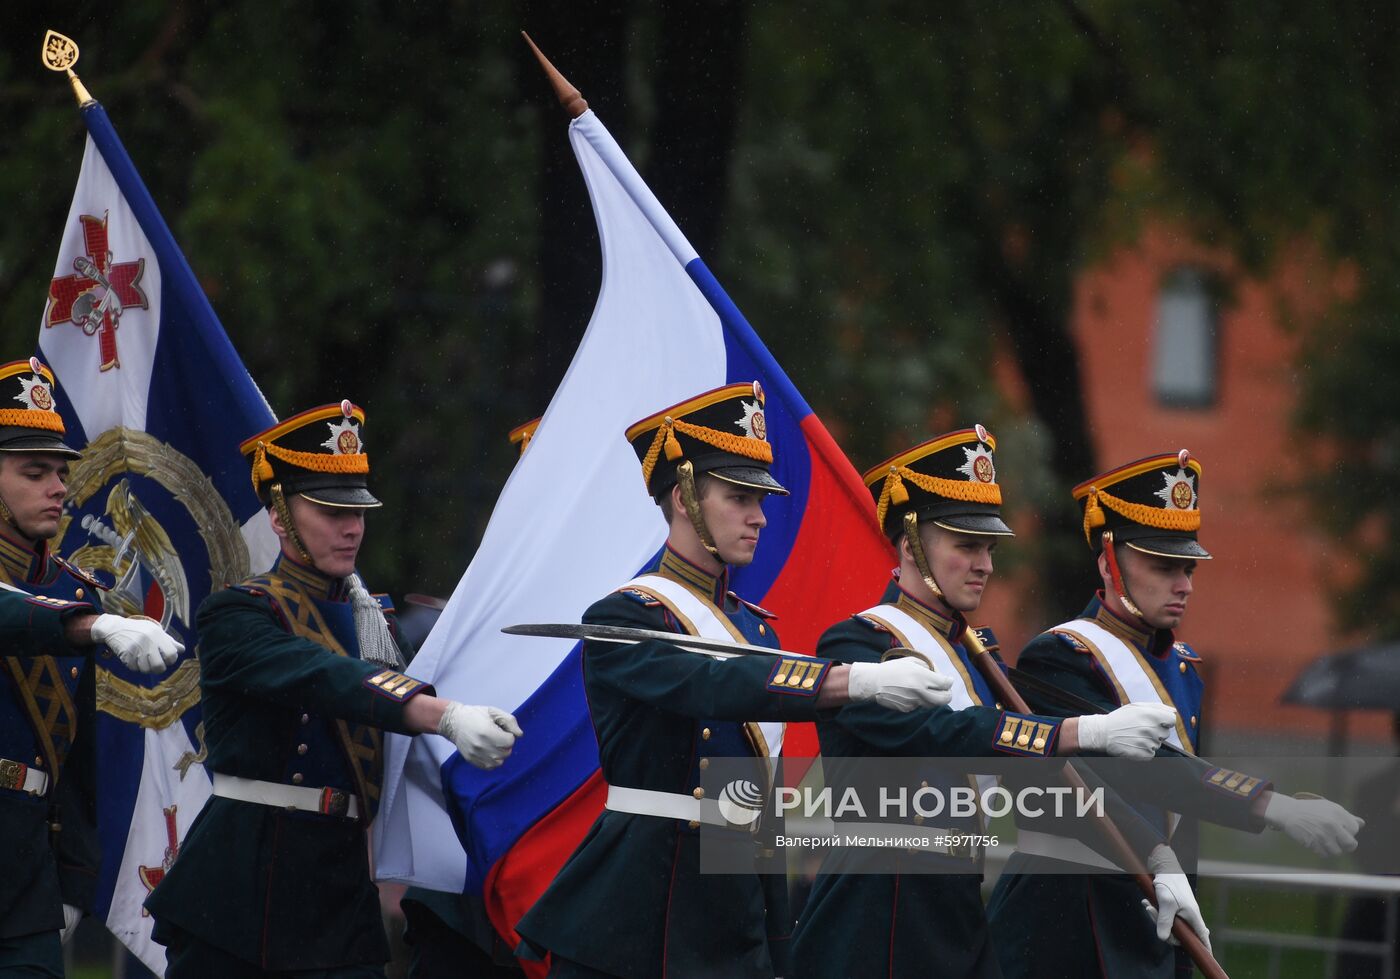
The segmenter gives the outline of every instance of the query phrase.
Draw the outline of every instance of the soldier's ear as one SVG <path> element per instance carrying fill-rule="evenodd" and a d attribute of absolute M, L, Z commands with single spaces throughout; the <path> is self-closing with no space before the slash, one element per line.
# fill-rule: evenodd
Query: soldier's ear
<path fill-rule="evenodd" d="M 908 561 L 912 562 L 914 558 L 907 533 L 901 533 L 896 540 L 896 548 L 901 561 Z"/>
<path fill-rule="evenodd" d="M 275 507 L 269 507 L 267 510 L 271 527 L 273 531 L 279 539 L 284 540 L 287 538 L 287 532 Z"/>

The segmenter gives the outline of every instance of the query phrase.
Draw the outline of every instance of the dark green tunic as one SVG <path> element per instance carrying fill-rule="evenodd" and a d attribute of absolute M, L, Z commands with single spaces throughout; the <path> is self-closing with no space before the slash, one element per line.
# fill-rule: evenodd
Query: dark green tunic
<path fill-rule="evenodd" d="M 770 979 L 782 966 L 783 947 L 792 923 L 787 913 L 785 881 L 780 878 L 699 873 L 699 831 L 679 820 L 604 810 L 547 891 L 518 924 L 517 930 L 531 946 L 608 975 L 649 979 L 660 976 Z M 755 655 L 719 661 L 656 640 L 628 646 L 587 641 L 583 655 L 584 682 L 604 777 L 610 785 L 688 794 L 698 785 L 700 762 L 709 756 L 753 754 L 744 737 L 744 721 L 809 720 L 816 718 L 815 700 L 827 677 L 826 660 L 814 685 L 806 690 L 774 682 L 778 659 Z M 753 644 L 778 645 L 762 614 L 727 592 L 725 580 L 705 575 L 667 551 L 661 570 L 716 604 Z M 584 615 L 584 622 L 684 632 L 663 606 L 638 593 L 613 593 L 593 605 Z"/>
<path fill-rule="evenodd" d="M 348 596 L 340 579 L 330 579 L 283 557 L 271 573 L 211 595 L 199 609 L 201 685 L 209 771 L 272 782 L 344 789 L 358 793 L 372 816 L 377 786 L 373 781 L 380 729 L 408 734 L 403 718 L 406 700 L 432 689 L 416 681 L 386 682 L 383 666 L 359 660 Z M 156 920 L 155 939 L 168 945 L 181 932 L 244 962 L 253 970 L 313 970 L 385 962 L 389 957 L 377 892 L 371 880 L 365 831 L 368 820 L 282 809 L 213 796 L 193 822 L 174 865 L 145 903 Z M 330 637 L 319 642 L 307 637 L 310 608 L 274 600 L 287 589 L 298 590 L 329 627 Z M 356 758 L 348 757 L 340 722 L 347 722 Z M 349 655 L 332 651 L 336 641 Z"/>

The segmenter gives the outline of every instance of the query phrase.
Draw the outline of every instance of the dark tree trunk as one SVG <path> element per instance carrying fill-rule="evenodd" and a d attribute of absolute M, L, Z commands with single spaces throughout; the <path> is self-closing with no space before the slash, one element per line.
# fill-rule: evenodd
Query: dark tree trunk
<path fill-rule="evenodd" d="M 540 304 L 529 350 L 521 351 L 524 384 L 535 415 L 543 412 L 558 386 L 587 325 L 602 277 L 597 234 L 589 197 L 566 133 L 568 117 L 558 105 L 536 61 L 522 42 L 519 63 L 522 93 L 534 93 L 542 115 L 540 130 L 539 243 Z M 587 4 L 558 0 L 532 0 L 523 19 L 533 40 L 566 78 L 575 85 L 625 148 L 631 115 L 625 88 L 629 3 Z"/>
<path fill-rule="evenodd" d="M 702 257 L 714 263 L 722 234 L 739 95 L 743 86 L 743 49 L 746 3 L 740 0 L 662 4 L 656 63 L 648 68 L 656 98 L 656 116 L 652 131 L 652 151 L 648 173 L 650 186 Z"/>

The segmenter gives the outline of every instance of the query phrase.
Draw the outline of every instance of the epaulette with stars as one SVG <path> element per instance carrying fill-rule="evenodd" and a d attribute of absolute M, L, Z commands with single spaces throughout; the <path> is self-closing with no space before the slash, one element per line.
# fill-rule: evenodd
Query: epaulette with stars
<path fill-rule="evenodd" d="M 263 601 L 284 629 L 290 631 L 290 625 L 285 616 L 280 605 L 265 588 L 253 583 L 257 579 L 250 579 L 245 581 L 228 585 L 228 589 L 240 592 Z"/>
<path fill-rule="evenodd" d="M 999 651 L 999 642 L 996 638 L 991 628 L 987 626 L 979 626 L 977 627 L 969 627 L 969 630 L 976 635 L 982 646 L 990 653 Z"/>
<path fill-rule="evenodd" d="M 1179 657 L 1187 661 L 1194 663 L 1198 663 L 1203 662 L 1201 658 L 1193 649 L 1183 642 L 1179 641 L 1173 643 L 1173 648 Z"/>
<path fill-rule="evenodd" d="M 852 615 L 852 619 L 876 631 L 889 633 L 889 629 L 884 624 L 866 616 L 860 614 Z"/>
<path fill-rule="evenodd" d="M 56 564 L 81 582 L 96 590 L 107 591 L 111 587 L 105 584 L 93 574 L 55 555 L 51 558 Z"/>
<path fill-rule="evenodd" d="M 647 607 L 656 607 L 663 604 L 653 596 L 639 590 L 630 588 L 620 588 L 617 593 L 632 599 Z"/>
<path fill-rule="evenodd" d="M 727 592 L 729 598 L 744 606 L 760 618 L 765 619 L 776 619 L 777 615 L 761 607 L 742 598 L 732 591 Z"/>
<path fill-rule="evenodd" d="M 1079 637 L 1068 632 L 1057 630 L 1050 630 L 1050 634 L 1058 638 L 1075 651 L 1084 654 L 1090 654 L 1093 652 L 1088 645 L 1082 641 Z"/>

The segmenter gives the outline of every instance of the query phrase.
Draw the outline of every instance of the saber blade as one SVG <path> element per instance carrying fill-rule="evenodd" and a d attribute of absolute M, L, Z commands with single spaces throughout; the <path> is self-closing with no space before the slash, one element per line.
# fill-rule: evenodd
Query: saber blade
<path fill-rule="evenodd" d="M 501 632 L 511 635 L 601 641 L 628 644 L 656 640 L 688 650 L 726 658 L 745 655 L 782 656 L 810 658 L 809 654 L 795 653 L 783 650 L 655 630 L 595 624 L 550 623 L 546 624 L 522 624 L 504 627 Z"/>

